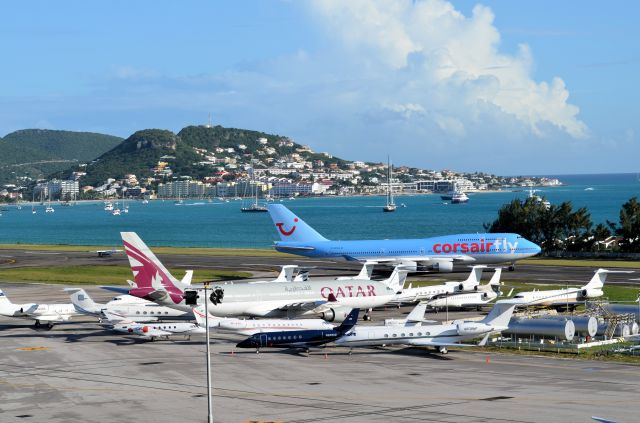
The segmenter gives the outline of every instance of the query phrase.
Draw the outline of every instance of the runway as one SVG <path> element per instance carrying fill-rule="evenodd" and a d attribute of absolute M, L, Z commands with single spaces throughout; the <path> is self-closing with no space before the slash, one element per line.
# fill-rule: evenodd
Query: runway
<path fill-rule="evenodd" d="M 358 274 L 361 264 L 352 262 L 334 262 L 330 260 L 312 259 L 286 255 L 271 257 L 175 254 L 158 254 L 159 259 L 168 267 L 188 269 L 216 269 L 252 272 L 256 278 L 268 277 L 277 275 L 281 265 L 290 264 L 311 268 L 311 276 L 330 276 Z M 122 252 L 109 257 L 99 258 L 95 252 L 82 252 L 60 251 L 55 252 L 18 250 L 0 250 L 0 272 L 4 268 L 38 266 L 115 265 L 128 266 L 128 260 Z M 597 268 L 587 267 L 517 264 L 514 272 L 504 271 L 502 279 L 515 282 L 552 285 L 579 285 L 588 282 Z M 469 265 L 456 265 L 453 273 L 412 273 L 409 280 L 464 280 L 469 271 Z M 640 261 L 636 268 L 627 270 L 634 270 L 636 274 L 610 274 L 606 284 L 640 285 Z M 380 276 L 386 271 L 382 270 Z"/>

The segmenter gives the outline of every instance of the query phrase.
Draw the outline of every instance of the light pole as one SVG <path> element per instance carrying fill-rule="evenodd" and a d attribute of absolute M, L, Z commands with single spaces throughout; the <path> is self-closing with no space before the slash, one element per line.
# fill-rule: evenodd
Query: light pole
<path fill-rule="evenodd" d="M 204 282 L 205 319 L 206 346 L 206 362 L 207 384 L 208 417 L 208 423 L 213 423 L 212 410 L 211 385 L 210 353 L 209 332 L 209 327 L 208 320 L 209 316 L 208 309 L 208 295 L 207 297 L 208 282 Z"/>

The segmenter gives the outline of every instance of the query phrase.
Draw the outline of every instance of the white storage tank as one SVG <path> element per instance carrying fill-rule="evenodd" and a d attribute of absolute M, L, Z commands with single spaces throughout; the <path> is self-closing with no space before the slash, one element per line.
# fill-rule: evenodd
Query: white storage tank
<path fill-rule="evenodd" d="M 575 324 L 570 320 L 546 319 L 512 319 L 509 324 L 509 329 L 502 332 L 505 335 L 511 335 L 526 336 L 533 335 L 541 337 L 551 337 L 563 340 L 571 341 L 575 335 Z"/>
<path fill-rule="evenodd" d="M 638 305 L 624 304 L 606 304 L 605 307 L 606 309 L 615 314 L 634 314 L 636 322 L 640 322 L 640 310 Z"/>
<path fill-rule="evenodd" d="M 570 320 L 574 323 L 576 334 L 579 334 L 581 336 L 588 336 L 592 337 L 596 336 L 598 328 L 598 322 L 596 318 L 592 316 L 563 316 L 545 316 L 545 319 L 559 320 L 563 321 Z"/>

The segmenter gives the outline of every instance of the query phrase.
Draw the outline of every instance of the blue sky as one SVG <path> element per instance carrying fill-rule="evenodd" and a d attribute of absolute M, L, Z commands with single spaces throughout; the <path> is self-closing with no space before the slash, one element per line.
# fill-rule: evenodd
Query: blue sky
<path fill-rule="evenodd" d="M 60 2 L 28 1 L 0 2 L 0 53 L 0 136 L 18 129 L 34 127 L 102 132 L 125 137 L 142 128 L 164 128 L 177 131 L 186 125 L 204 123 L 211 112 L 214 123 L 290 136 L 296 141 L 351 160 L 383 161 L 388 153 L 396 163 L 428 168 L 485 171 L 503 174 L 535 174 L 640 172 L 639 83 L 640 65 L 639 2 L 485 1 L 299 1 L 177 2 L 163 1 Z"/>

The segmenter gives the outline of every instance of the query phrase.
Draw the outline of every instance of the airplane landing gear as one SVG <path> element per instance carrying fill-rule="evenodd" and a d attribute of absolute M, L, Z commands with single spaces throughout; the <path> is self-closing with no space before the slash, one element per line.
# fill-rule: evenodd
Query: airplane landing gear
<path fill-rule="evenodd" d="M 370 313 L 372 312 L 372 309 L 368 309 L 366 313 L 363 316 L 363 320 L 366 321 L 370 321 L 371 319 Z"/>
<path fill-rule="evenodd" d="M 48 322 L 46 326 L 47 328 L 47 330 L 51 330 L 53 328 L 53 324 L 52 322 Z"/>
<path fill-rule="evenodd" d="M 34 326 L 37 328 L 39 328 L 41 325 L 40 321 L 38 320 L 36 320 Z"/>
<path fill-rule="evenodd" d="M 442 346 L 441 345 L 438 349 L 438 351 L 442 354 L 446 354 L 448 353 L 448 349 L 446 347 Z"/>
<path fill-rule="evenodd" d="M 508 268 L 508 271 L 515 271 L 515 264 L 512 263 Z"/>

